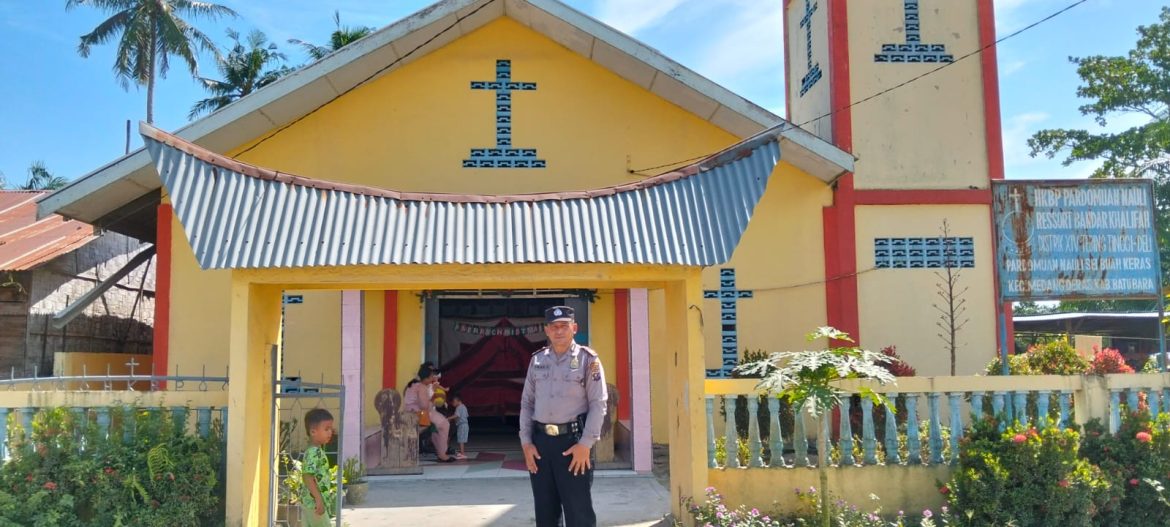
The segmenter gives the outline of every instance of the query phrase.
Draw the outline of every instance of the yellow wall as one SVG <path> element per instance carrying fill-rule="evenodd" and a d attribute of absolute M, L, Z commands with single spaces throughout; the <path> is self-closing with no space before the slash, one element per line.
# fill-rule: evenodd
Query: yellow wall
<path fill-rule="evenodd" d="M 401 290 L 398 293 L 397 377 L 398 381 L 396 387 L 399 391 L 403 390 L 408 382 L 415 377 L 425 355 L 423 334 L 425 321 L 425 310 L 417 291 Z"/>
<path fill-rule="evenodd" d="M 650 364 L 652 442 L 662 444 L 669 443 L 668 404 L 667 392 L 668 386 L 668 378 L 662 366 L 670 363 L 665 314 L 665 292 L 660 289 L 652 289 L 648 291 Z"/>
<path fill-rule="evenodd" d="M 303 296 L 303 304 L 285 304 L 283 371 L 284 376 L 301 376 L 303 382 L 337 384 L 341 383 L 341 291 L 306 291 L 288 290 L 286 294 Z"/>
<path fill-rule="evenodd" d="M 383 319 L 385 311 L 384 291 L 363 291 L 363 343 L 364 347 L 363 372 L 364 393 L 362 397 L 364 427 L 380 426 L 380 417 L 373 405 L 373 398 L 382 388 L 383 359 L 384 349 Z"/>
<path fill-rule="evenodd" d="M 988 187 L 988 170 L 980 60 L 971 59 L 956 63 L 925 78 L 852 108 L 853 152 L 858 158 L 854 183 L 857 188 L 949 188 Z M 848 2 L 850 92 L 854 100 L 880 92 L 935 68 L 940 64 L 875 63 L 874 58 L 882 43 L 901 43 L 905 41 L 903 11 L 899 5 L 876 2 Z M 956 58 L 978 49 L 977 1 L 955 2 L 947 0 L 920 0 L 922 44 L 945 44 L 947 52 Z"/>
<path fill-rule="evenodd" d="M 402 190 L 498 194 L 593 188 L 636 180 L 626 169 L 651 166 L 712 152 L 733 143 L 738 139 L 508 18 L 500 19 L 344 96 L 243 155 L 243 160 L 309 177 Z M 537 82 L 537 90 L 512 92 L 513 147 L 537 148 L 539 157 L 548 161 L 547 169 L 460 169 L 471 149 L 495 146 L 495 94 L 485 90 L 470 90 L 469 81 L 494 79 L 496 59 L 511 59 L 513 80 Z"/>
<path fill-rule="evenodd" d="M 994 298 L 992 283 L 993 256 L 990 235 L 990 213 L 987 206 L 979 205 L 951 206 L 879 206 L 859 207 L 857 211 L 857 253 L 860 327 L 863 346 L 875 351 L 888 345 L 896 345 L 898 353 L 921 375 L 949 375 L 950 359 L 934 323 L 940 319 L 934 305 L 941 303 L 937 291 L 939 269 L 874 269 L 874 239 L 878 237 L 939 237 L 943 219 L 948 219 L 951 237 L 973 237 L 976 253 L 975 268 L 959 270 L 960 285 L 969 288 L 965 294 L 968 323 L 959 333 L 960 346 L 957 355 L 957 375 L 968 375 L 981 371 L 995 355 L 996 345 Z"/>
<path fill-rule="evenodd" d="M 787 66 L 789 70 L 786 95 L 790 102 L 789 120 L 827 141 L 832 141 L 831 118 L 831 76 L 832 70 L 829 58 L 828 17 L 828 2 L 818 2 L 810 18 L 810 24 L 802 27 L 807 3 L 800 1 L 783 0 L 785 6 L 787 45 Z M 821 76 L 805 93 L 801 94 L 803 80 L 813 68 L 819 68 Z M 812 49 L 811 60 L 809 56 L 809 43 Z"/>
<path fill-rule="evenodd" d="M 806 345 L 804 335 L 825 324 L 826 310 L 824 284 L 824 267 L 822 207 L 831 203 L 830 189 L 823 183 L 801 172 L 788 163 L 782 163 L 775 171 L 748 227 L 730 262 L 703 270 L 704 290 L 718 290 L 720 268 L 735 268 L 737 289 L 753 291 L 753 298 L 739 300 L 737 306 L 738 328 L 738 346 L 741 356 L 744 350 L 801 351 Z M 720 303 L 718 299 L 705 299 L 702 306 L 707 369 L 721 368 Z"/>
<path fill-rule="evenodd" d="M 177 364 L 183 374 L 202 373 L 204 365 L 208 375 L 223 375 L 227 373 L 229 328 L 231 317 L 229 299 L 231 287 L 231 271 L 201 271 L 177 217 L 172 221 L 172 265 L 168 371 L 173 372 Z"/>
<path fill-rule="evenodd" d="M 881 499 L 880 506 L 889 515 L 900 509 L 917 513 L 927 508 L 937 511 L 945 502 L 935 482 L 949 480 L 951 468 L 947 466 L 896 466 L 834 467 L 829 468 L 829 491 L 835 498 L 843 498 L 860 507 L 872 505 L 865 499 L 873 493 Z M 746 504 L 750 508 L 755 507 L 773 516 L 778 513 L 791 514 L 802 506 L 795 494 L 794 489 L 821 488 L 817 471 L 803 468 L 783 469 L 710 469 L 708 483 L 722 494 L 728 507 L 733 508 Z"/>
<path fill-rule="evenodd" d="M 605 371 L 606 382 L 616 385 L 616 374 L 615 329 L 614 322 L 615 312 L 614 295 L 613 290 L 599 290 L 596 299 L 589 307 L 589 346 L 597 352 Z M 622 397 L 628 397 L 628 394 L 621 394 Z"/>

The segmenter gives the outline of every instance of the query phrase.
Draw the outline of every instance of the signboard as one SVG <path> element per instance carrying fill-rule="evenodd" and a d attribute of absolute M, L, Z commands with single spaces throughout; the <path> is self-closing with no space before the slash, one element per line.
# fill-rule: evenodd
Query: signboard
<path fill-rule="evenodd" d="M 993 181 L 994 212 L 997 228 L 996 258 L 1002 300 L 1007 301 L 1053 300 L 1091 298 L 1156 298 L 1160 296 L 1160 269 L 1153 211 L 1153 181 L 1140 179 L 1123 180 L 1033 181 Z"/>
<path fill-rule="evenodd" d="M 287 295 L 283 295 L 283 304 L 302 304 L 304 300 L 302 295 L 291 295 L 285 294 Z"/>

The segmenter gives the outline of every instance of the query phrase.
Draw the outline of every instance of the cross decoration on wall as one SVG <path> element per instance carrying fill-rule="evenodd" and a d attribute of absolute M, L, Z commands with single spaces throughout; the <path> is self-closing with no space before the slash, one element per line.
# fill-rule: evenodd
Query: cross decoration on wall
<path fill-rule="evenodd" d="M 511 77 L 511 61 L 506 59 L 496 60 L 496 79 L 491 81 L 471 81 L 470 86 L 472 90 L 490 90 L 495 92 L 495 121 L 496 143 L 495 148 L 472 148 L 468 159 L 462 161 L 462 168 L 546 168 L 546 160 L 537 158 L 536 148 L 514 148 L 512 142 L 512 92 L 517 91 L 535 91 L 538 83 L 513 81 Z"/>
<path fill-rule="evenodd" d="M 707 370 L 705 375 L 709 378 L 729 378 L 738 361 L 737 308 L 737 300 L 743 298 L 753 298 L 753 291 L 736 289 L 735 270 L 731 268 L 720 269 L 720 286 L 718 290 L 704 290 L 704 299 L 718 299 L 720 304 L 722 367 L 718 369 Z"/>
<path fill-rule="evenodd" d="M 955 61 L 953 55 L 947 53 L 945 44 L 921 44 L 921 20 L 919 6 L 919 0 L 902 0 L 904 12 L 905 43 L 898 43 L 882 44 L 880 53 L 875 54 L 875 62 L 882 63 L 947 63 Z"/>

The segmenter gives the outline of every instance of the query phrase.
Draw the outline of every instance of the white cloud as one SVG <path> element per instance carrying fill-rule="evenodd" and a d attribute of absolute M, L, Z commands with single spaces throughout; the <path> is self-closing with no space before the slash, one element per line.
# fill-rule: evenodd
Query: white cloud
<path fill-rule="evenodd" d="M 640 30 L 656 24 L 677 8 L 690 0 L 599 0 L 597 7 L 597 17 L 603 22 L 627 34 L 633 34 Z"/>
<path fill-rule="evenodd" d="M 1005 166 L 1008 173 L 1025 165 L 1036 163 L 1039 159 L 1029 156 L 1029 149 L 1027 145 L 1027 140 L 1033 133 L 1039 129 L 1038 125 L 1049 119 L 1049 115 L 1041 112 L 1029 112 L 1011 116 L 1004 121 L 1002 133 Z"/>
<path fill-rule="evenodd" d="M 724 21 L 721 28 L 712 28 L 710 34 L 716 38 L 705 45 L 698 63 L 698 70 L 705 75 L 722 82 L 731 83 L 735 78 L 766 72 L 783 77 L 783 16 L 781 2 L 733 1 L 724 12 L 735 14 Z"/>
<path fill-rule="evenodd" d="M 1002 77 L 1006 77 L 1022 69 L 1027 65 L 1027 61 L 1020 60 L 1013 61 L 1001 64 L 1000 68 Z"/>

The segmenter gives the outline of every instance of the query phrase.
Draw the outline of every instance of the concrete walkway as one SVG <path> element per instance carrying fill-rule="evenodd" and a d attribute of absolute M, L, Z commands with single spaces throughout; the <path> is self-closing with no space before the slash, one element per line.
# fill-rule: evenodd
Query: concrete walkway
<path fill-rule="evenodd" d="M 531 488 L 526 473 L 517 477 L 483 478 L 420 479 L 411 477 L 372 477 L 367 502 L 355 507 L 345 507 L 342 518 L 350 527 L 366 527 L 398 525 L 469 527 L 480 526 L 504 527 L 533 526 L 534 522 Z M 653 476 L 640 476 L 625 472 L 605 471 L 596 477 L 593 486 L 594 505 L 600 527 L 648 527 L 658 525 L 669 509 L 669 492 Z"/>

